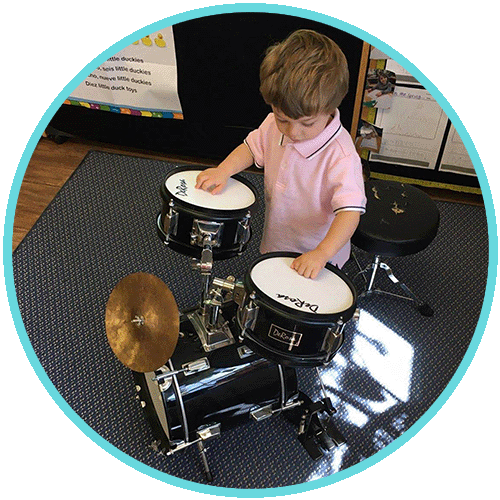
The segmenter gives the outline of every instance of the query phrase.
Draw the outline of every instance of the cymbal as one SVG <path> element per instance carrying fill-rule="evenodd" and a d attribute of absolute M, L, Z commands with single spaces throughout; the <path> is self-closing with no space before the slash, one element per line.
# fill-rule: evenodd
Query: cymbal
<path fill-rule="evenodd" d="M 179 333 L 179 312 L 173 295 L 165 283 L 155 276 L 147 273 L 134 273 L 125 277 L 115 286 L 107 302 L 105 319 L 107 339 L 111 348 L 116 356 L 124 365 L 137 372 L 148 372 L 156 370 L 166 363 L 173 353 L 177 344 Z"/>

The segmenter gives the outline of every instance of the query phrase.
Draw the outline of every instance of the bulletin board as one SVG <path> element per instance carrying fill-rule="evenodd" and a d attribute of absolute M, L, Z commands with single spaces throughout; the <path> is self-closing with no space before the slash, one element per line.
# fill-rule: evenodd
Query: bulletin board
<path fill-rule="evenodd" d="M 351 132 L 360 112 L 356 90 L 364 79 L 366 42 L 347 32 L 327 24 L 296 16 L 259 12 L 237 12 L 194 18 L 153 32 L 147 37 L 137 40 L 93 71 L 51 118 L 50 131 L 54 137 L 75 136 L 93 140 L 171 154 L 221 160 L 243 141 L 250 131 L 258 127 L 270 111 L 259 92 L 259 67 L 269 46 L 284 39 L 296 29 L 313 29 L 333 39 L 346 55 L 349 68 L 349 92 L 339 107 L 341 123 Z M 166 43 L 163 48 L 157 44 L 161 39 Z M 157 117 L 183 119 L 153 119 Z M 168 82 L 168 86 L 161 86 L 162 81 Z"/>
<path fill-rule="evenodd" d="M 377 49 L 371 47 L 365 83 L 363 91 L 360 118 L 357 129 L 355 142 L 360 155 L 368 161 L 374 176 L 410 178 L 417 184 L 480 194 L 479 185 L 474 167 L 460 136 L 446 114 L 431 94 L 404 68 Z"/>

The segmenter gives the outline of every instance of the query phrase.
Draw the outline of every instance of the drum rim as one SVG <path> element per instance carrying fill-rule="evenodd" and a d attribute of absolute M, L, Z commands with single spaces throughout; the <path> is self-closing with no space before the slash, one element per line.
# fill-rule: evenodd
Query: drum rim
<path fill-rule="evenodd" d="M 353 304 L 345 310 L 334 313 L 324 314 L 312 313 L 305 311 L 300 311 L 283 304 L 270 297 L 254 283 L 251 277 L 251 270 L 259 263 L 270 258 L 283 257 L 287 257 L 296 258 L 302 254 L 295 252 L 281 251 L 279 252 L 272 252 L 262 255 L 253 261 L 244 278 L 244 286 L 247 294 L 257 291 L 258 295 L 255 302 L 262 302 L 274 312 L 287 318 L 290 319 L 290 313 L 293 313 L 293 319 L 302 320 L 312 323 L 319 324 L 328 324 L 335 323 L 338 319 L 342 319 L 344 323 L 351 319 L 357 306 L 357 292 L 354 285 L 345 273 L 330 263 L 325 264 L 325 268 L 337 275 L 348 285 L 353 297 Z"/>
<path fill-rule="evenodd" d="M 234 179 L 239 181 L 251 190 L 256 201 L 246 207 L 235 209 L 227 209 L 207 208 L 199 206 L 177 197 L 167 189 L 166 184 L 167 179 L 176 173 L 188 170 L 198 170 L 203 171 L 211 167 L 205 167 L 192 165 L 175 167 L 169 171 L 162 184 L 160 191 L 162 199 L 166 202 L 172 199 L 181 206 L 190 209 L 194 215 L 204 217 L 212 215 L 219 216 L 226 216 L 228 220 L 236 219 L 250 211 L 252 215 L 257 208 L 258 198 L 258 194 L 257 189 L 253 186 L 251 182 L 239 174 L 231 176 Z"/>

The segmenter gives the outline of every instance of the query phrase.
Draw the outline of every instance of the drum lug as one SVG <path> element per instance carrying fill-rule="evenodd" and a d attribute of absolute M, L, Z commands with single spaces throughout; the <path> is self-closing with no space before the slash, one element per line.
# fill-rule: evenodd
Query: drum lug
<path fill-rule="evenodd" d="M 255 408 L 254 410 L 250 411 L 250 415 L 254 420 L 258 422 L 268 418 L 272 416 L 273 414 L 273 409 L 272 404 L 271 404 L 264 406 Z"/>
<path fill-rule="evenodd" d="M 220 247 L 221 243 L 222 230 L 223 224 L 221 223 L 210 221 L 194 219 L 192 229 L 190 234 L 191 238 L 191 245 L 196 246 L 203 247 L 208 244 L 212 247 Z"/>
<path fill-rule="evenodd" d="M 338 338 L 341 336 L 344 328 L 345 324 L 342 319 L 339 319 L 336 324 L 335 327 L 336 328 L 332 327 L 329 328 L 329 333 L 334 336 L 332 337 Z"/>
<path fill-rule="evenodd" d="M 163 223 L 163 227 L 167 242 L 169 239 L 170 235 L 177 235 L 178 220 L 179 216 L 178 212 L 174 208 L 174 204 L 172 199 L 169 204 L 169 212 L 165 216 Z"/>
<path fill-rule="evenodd" d="M 361 314 L 360 308 L 356 308 L 353 315 L 352 319 L 356 322 L 358 322 Z"/>
<path fill-rule="evenodd" d="M 236 304 L 241 305 L 243 302 L 245 295 L 245 290 L 244 286 L 242 282 L 237 282 L 234 287 L 233 294 L 233 300 Z"/>
<path fill-rule="evenodd" d="M 244 345 L 241 345 L 243 346 L 238 347 L 237 351 L 240 358 L 240 359 L 244 359 L 253 355 L 254 355 L 254 353 L 251 349 Z"/>
<path fill-rule="evenodd" d="M 321 350 L 323 351 L 330 352 L 334 342 L 340 338 L 343 332 L 345 325 L 342 319 L 339 319 L 335 325 L 329 327 L 325 335 L 323 344 Z"/>
<path fill-rule="evenodd" d="M 169 367 L 164 366 L 157 370 L 151 380 L 157 382 L 161 392 L 167 391 L 172 384 L 173 377 L 179 374 L 186 376 L 192 375 L 199 372 L 207 370 L 211 367 L 208 359 L 204 357 L 182 365 L 181 369 L 177 370 L 167 368 Z"/>
<path fill-rule="evenodd" d="M 234 242 L 235 244 L 239 244 L 240 248 L 240 252 L 242 251 L 244 246 L 250 239 L 251 234 L 250 227 L 250 222 L 251 214 L 252 213 L 248 212 L 243 220 L 238 221 L 237 229 Z"/>
<path fill-rule="evenodd" d="M 210 369 L 210 364 L 208 358 L 204 357 L 182 365 L 182 367 L 185 376 L 187 376 L 203 371 Z"/>
<path fill-rule="evenodd" d="M 171 377 L 166 376 L 171 372 L 169 368 L 164 365 L 157 370 L 161 375 L 165 376 L 162 380 L 158 382 L 159 391 L 164 392 L 168 390 L 172 384 L 172 382 Z"/>
<path fill-rule="evenodd" d="M 243 312 L 241 318 L 241 324 L 240 326 L 244 332 L 246 329 L 253 330 L 257 319 L 257 315 L 259 310 L 259 306 L 255 305 L 252 299 L 243 309 Z"/>
<path fill-rule="evenodd" d="M 199 438 L 203 441 L 215 437 L 219 437 L 221 433 L 221 427 L 220 423 L 216 423 L 212 424 L 208 424 L 201 426 L 197 429 L 197 434 Z"/>

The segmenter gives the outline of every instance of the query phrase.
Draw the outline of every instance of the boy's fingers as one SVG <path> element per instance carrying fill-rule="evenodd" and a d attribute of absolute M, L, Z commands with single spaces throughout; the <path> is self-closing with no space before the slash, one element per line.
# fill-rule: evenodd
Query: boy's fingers
<path fill-rule="evenodd" d="M 314 265 L 308 266 L 307 264 L 298 262 L 298 258 L 292 262 L 291 267 L 293 269 L 300 275 L 306 278 L 311 279 L 315 279 L 319 273 L 319 271 Z"/>
<path fill-rule="evenodd" d="M 204 190 L 208 190 L 208 188 L 211 187 L 207 185 L 207 181 L 209 181 L 209 179 L 205 178 L 203 178 L 199 180 L 196 186 L 196 188 Z"/>
<path fill-rule="evenodd" d="M 216 194 L 220 193 L 223 187 L 222 185 L 215 185 L 215 187 L 211 190 L 211 194 L 215 195 Z"/>

